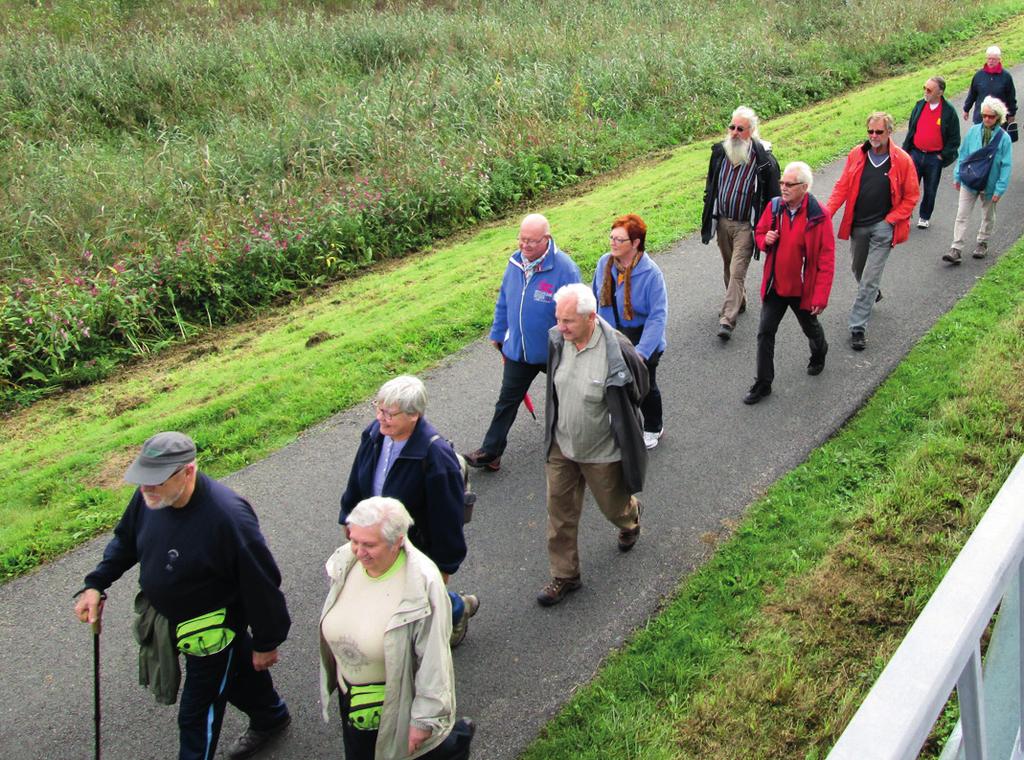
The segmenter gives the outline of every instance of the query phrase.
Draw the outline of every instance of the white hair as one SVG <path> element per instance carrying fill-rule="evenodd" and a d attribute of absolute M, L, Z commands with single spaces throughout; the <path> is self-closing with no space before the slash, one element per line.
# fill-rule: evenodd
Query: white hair
<path fill-rule="evenodd" d="M 404 536 L 414 521 L 400 501 L 392 497 L 375 496 L 360 501 L 353 509 L 346 518 L 346 524 L 367 528 L 377 526 L 385 542 L 393 546 L 400 537 Z"/>
<path fill-rule="evenodd" d="M 806 162 L 795 161 L 787 164 L 782 174 L 792 171 L 796 174 L 800 182 L 806 183 L 808 193 L 811 189 L 813 184 L 813 173 L 810 166 Z"/>
<path fill-rule="evenodd" d="M 751 138 L 760 139 L 759 128 L 759 118 L 753 109 L 747 106 L 741 105 L 734 110 L 732 114 L 732 118 L 741 118 L 749 122 L 749 129 L 748 133 Z"/>
<path fill-rule="evenodd" d="M 556 305 L 561 303 L 566 298 L 574 296 L 577 300 L 576 313 L 583 315 L 595 314 L 597 310 L 597 303 L 595 295 L 590 287 L 582 283 L 573 283 L 562 286 L 555 294 L 554 299 Z"/>
<path fill-rule="evenodd" d="M 993 56 L 1001 58 L 1001 50 L 997 45 L 993 45 L 988 47 L 986 51 L 986 57 Z"/>
<path fill-rule="evenodd" d="M 990 95 L 985 97 L 981 104 L 979 113 L 983 112 L 987 109 L 993 112 L 997 115 L 998 123 L 1001 124 L 1005 122 L 1008 110 L 1007 107 L 1003 101 Z"/>
<path fill-rule="evenodd" d="M 383 384 L 377 393 L 375 399 L 380 405 L 389 407 L 396 406 L 400 412 L 422 416 L 425 410 L 427 401 L 425 387 L 421 380 L 414 376 L 408 375 L 401 375 L 390 380 Z"/>

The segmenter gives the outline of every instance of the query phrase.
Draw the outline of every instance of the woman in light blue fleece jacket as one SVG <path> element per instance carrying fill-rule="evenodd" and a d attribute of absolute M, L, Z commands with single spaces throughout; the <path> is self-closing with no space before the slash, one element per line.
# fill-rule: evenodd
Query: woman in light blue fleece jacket
<path fill-rule="evenodd" d="M 637 214 L 627 214 L 614 219 L 610 236 L 611 252 L 603 256 L 598 263 L 592 285 L 599 307 L 598 314 L 630 339 L 647 366 L 651 388 L 641 405 L 644 422 L 644 441 L 648 449 L 655 447 L 663 432 L 662 403 L 660 390 L 656 382 L 656 369 L 666 346 L 667 297 L 663 273 L 650 257 L 644 253 L 647 226 Z"/>
<path fill-rule="evenodd" d="M 978 260 L 987 256 L 987 242 L 994 226 L 996 205 L 1008 186 L 1010 178 L 1012 161 L 1011 140 L 1001 126 L 1005 121 L 1008 107 L 999 99 L 989 96 L 982 101 L 981 108 L 982 123 L 973 125 L 960 145 L 959 154 L 954 170 L 954 185 L 959 192 L 959 203 L 954 226 L 954 233 L 950 251 L 943 255 L 942 259 L 952 264 L 960 264 L 967 224 L 976 202 L 980 196 L 983 212 L 982 221 L 977 234 L 976 244 L 972 256 Z M 979 192 L 961 184 L 960 170 L 962 162 L 973 153 L 997 140 L 994 158 L 984 192 Z"/>

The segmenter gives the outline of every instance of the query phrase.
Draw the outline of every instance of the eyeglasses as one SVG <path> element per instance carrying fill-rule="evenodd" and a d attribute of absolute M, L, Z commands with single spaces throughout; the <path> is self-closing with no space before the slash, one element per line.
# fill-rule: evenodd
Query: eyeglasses
<path fill-rule="evenodd" d="M 885 134 L 887 130 L 881 129 L 875 130 L 871 129 L 867 129 L 867 134 L 872 135 L 881 135 Z"/>
<path fill-rule="evenodd" d="M 630 242 L 630 237 L 618 237 L 610 235 L 609 238 L 610 242 L 617 244 L 624 244 Z"/>
<path fill-rule="evenodd" d="M 532 247 L 540 244 L 546 242 L 547 236 L 539 238 L 523 238 L 521 237 L 517 238 L 517 243 L 522 247 Z"/>
<path fill-rule="evenodd" d="M 380 401 L 375 400 L 371 402 L 371 407 L 374 409 L 375 415 L 379 415 L 384 421 L 390 422 L 398 415 L 403 414 L 403 412 L 399 410 L 394 412 L 386 410 L 383 408 Z"/>
<path fill-rule="evenodd" d="M 797 182 L 780 181 L 780 186 L 790 188 L 801 185 L 807 184 L 806 182 L 796 181 Z"/>
<path fill-rule="evenodd" d="M 998 118 L 998 114 L 990 114 L 982 113 L 981 116 L 984 119 L 994 119 Z"/>
<path fill-rule="evenodd" d="M 735 131 L 742 132 L 747 131 L 748 127 L 741 126 L 739 125 L 731 124 L 727 127 L 731 131 Z"/>

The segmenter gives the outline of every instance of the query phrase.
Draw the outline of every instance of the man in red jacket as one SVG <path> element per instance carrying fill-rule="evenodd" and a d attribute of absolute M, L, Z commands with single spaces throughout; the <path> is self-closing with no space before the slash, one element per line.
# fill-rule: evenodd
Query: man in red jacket
<path fill-rule="evenodd" d="M 860 288 L 850 313 L 851 348 L 860 351 L 866 347 L 865 330 L 874 302 L 881 300 L 880 283 L 885 264 L 892 248 L 908 239 L 909 233 L 909 220 L 920 194 L 917 174 L 911 157 L 890 139 L 894 128 L 893 116 L 884 112 L 874 112 L 867 119 L 868 140 L 850 150 L 841 176 L 837 182 L 827 203 L 827 211 L 832 217 L 846 203 L 846 209 L 839 227 L 838 238 L 851 240 L 852 269 Z"/>
<path fill-rule="evenodd" d="M 824 368 L 828 345 L 818 317 L 827 306 L 834 273 L 834 238 L 830 215 L 810 193 L 813 177 L 809 166 L 802 162 L 792 162 L 785 167 L 780 184 L 782 198 L 774 198 L 764 210 L 755 229 L 755 241 L 758 248 L 766 252 L 761 293 L 763 301 L 758 334 L 757 375 L 753 385 L 743 399 L 746 404 L 755 404 L 770 394 L 774 375 L 775 333 L 787 309 L 792 309 L 809 343 L 811 354 L 807 369 L 809 375 L 819 375 Z"/>

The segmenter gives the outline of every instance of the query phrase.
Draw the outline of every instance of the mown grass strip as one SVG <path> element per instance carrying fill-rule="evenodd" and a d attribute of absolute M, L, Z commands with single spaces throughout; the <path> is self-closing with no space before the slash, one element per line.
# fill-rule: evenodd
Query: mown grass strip
<path fill-rule="evenodd" d="M 611 657 L 595 681 L 579 691 L 523 758 L 817 758 L 826 755 L 1024 449 L 1024 241 L 1018 243 L 919 343 L 862 410 L 835 437 L 777 483 L 749 511 L 740 528 L 703 568 L 684 581 L 675 597 L 622 652 Z"/>
<path fill-rule="evenodd" d="M 516 222 L 487 228 L 460 242 L 343 284 L 254 325 L 216 333 L 200 343 L 141 363 L 115 379 L 44 402 L 2 420 L 0 436 L 0 575 L 8 579 L 110 527 L 122 510 L 126 495 L 119 478 L 138 443 L 159 429 L 186 429 L 197 439 L 203 468 L 216 476 L 231 472 L 289 443 L 300 431 L 369 395 L 386 378 L 400 371 L 417 372 L 479 336 L 490 320 L 498 277 L 516 234 Z M 626 210 L 641 213 L 650 224 L 649 245 L 656 251 L 694 230 L 698 223 L 710 139 L 672 152 L 585 194 L 543 210 L 551 219 L 556 238 L 588 272 L 605 248 L 608 222 Z M 934 60 L 925 68 L 763 125 L 763 135 L 774 143 L 781 163 L 799 158 L 817 166 L 842 154 L 862 136 L 864 114 L 881 108 L 903 116 L 918 95 L 920 83 L 936 69 Z M 1024 18 L 1019 17 L 995 31 L 943 52 L 941 67 L 952 91 L 965 87 L 978 63 L 978 50 L 997 35 L 1008 63 L 1024 56 Z"/>

